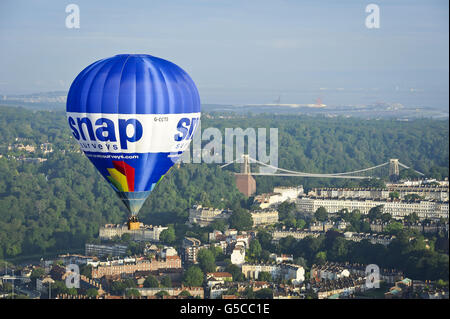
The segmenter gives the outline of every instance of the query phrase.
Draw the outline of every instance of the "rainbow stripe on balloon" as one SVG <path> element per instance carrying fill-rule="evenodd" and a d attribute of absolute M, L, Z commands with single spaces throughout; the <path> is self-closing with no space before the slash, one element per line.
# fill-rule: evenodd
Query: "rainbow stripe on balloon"
<path fill-rule="evenodd" d="M 110 175 L 106 178 L 115 186 L 118 191 L 123 192 L 134 192 L 134 188 L 135 170 L 134 168 L 123 161 L 112 161 L 114 168 L 107 168 Z"/>
<path fill-rule="evenodd" d="M 161 176 L 157 182 L 151 185 L 150 190 L 146 191 L 135 191 L 135 170 L 132 166 L 128 164 L 123 161 L 112 161 L 114 168 L 106 168 L 110 175 L 106 176 L 112 185 L 116 190 L 117 194 L 127 207 L 134 216 L 140 209 L 144 203 L 147 197 L 153 189 L 163 178 L 167 173 Z"/>

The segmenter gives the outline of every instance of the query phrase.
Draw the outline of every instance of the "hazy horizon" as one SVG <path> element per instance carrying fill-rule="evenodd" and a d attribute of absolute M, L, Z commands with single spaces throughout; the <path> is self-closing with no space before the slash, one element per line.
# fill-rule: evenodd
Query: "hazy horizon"
<path fill-rule="evenodd" d="M 314 103 L 319 96 L 326 105 L 350 104 L 369 104 L 378 102 L 399 103 L 409 106 L 448 108 L 449 91 L 448 36 L 449 1 L 411 1 L 395 0 L 374 2 L 380 7 L 380 29 L 369 29 L 365 27 L 366 7 L 370 1 L 282 1 L 170 1 L 136 1 L 131 4 L 90 2 L 85 0 L 72 2 L 80 7 L 80 29 L 68 29 L 65 25 L 67 3 L 52 1 L 27 2 L 23 1 L 4 1 L 0 3 L 0 39 L 2 46 L 0 53 L 0 94 L 22 94 L 53 91 L 67 91 L 72 81 L 81 70 L 96 60 L 120 53 L 146 53 L 170 60 L 188 71 L 198 87 L 203 104 L 223 104 L 272 103 L 280 97 L 280 103 Z"/>

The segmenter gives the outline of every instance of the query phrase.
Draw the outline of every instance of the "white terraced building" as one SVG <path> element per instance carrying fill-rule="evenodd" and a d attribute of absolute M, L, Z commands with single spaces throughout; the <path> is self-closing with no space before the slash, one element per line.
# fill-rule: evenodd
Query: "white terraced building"
<path fill-rule="evenodd" d="M 378 198 L 380 199 L 385 198 L 389 198 L 390 191 L 388 189 L 368 188 L 315 188 L 308 192 L 308 196 L 314 197 L 329 198 Z"/>
<path fill-rule="evenodd" d="M 265 209 L 271 207 L 271 206 L 275 207 L 280 204 L 286 201 L 291 202 L 296 200 L 299 196 L 305 193 L 302 185 L 295 187 L 275 187 L 272 193 L 266 193 L 259 195 L 255 196 L 254 202 L 258 204 L 261 209 Z"/>
<path fill-rule="evenodd" d="M 244 275 L 247 279 L 258 279 L 261 272 L 266 272 L 271 275 L 272 279 L 279 278 L 286 280 L 292 280 L 293 284 L 297 284 L 302 283 L 305 279 L 305 271 L 303 267 L 298 265 L 286 263 L 276 264 L 253 264 L 243 263 L 241 270 Z"/>
<path fill-rule="evenodd" d="M 253 226 L 258 226 L 269 225 L 278 223 L 279 217 L 278 211 L 271 209 L 264 209 L 266 210 L 252 211 L 251 210 L 251 214 L 253 222 Z"/>
<path fill-rule="evenodd" d="M 202 227 L 208 226 L 210 224 L 214 221 L 218 219 L 226 219 L 233 213 L 229 210 L 225 210 L 208 207 L 204 207 L 201 205 L 195 205 L 189 210 L 189 214 L 188 225 L 192 225 L 196 224 Z"/>
<path fill-rule="evenodd" d="M 399 185 L 393 184 L 384 188 L 313 188 L 307 195 L 312 197 L 333 198 L 345 198 L 388 199 L 392 192 L 397 192 L 400 199 L 404 199 L 405 196 L 414 194 L 423 197 L 423 199 L 428 200 L 449 201 L 449 190 L 448 186 L 435 186 L 427 185 L 415 186 Z"/>
<path fill-rule="evenodd" d="M 358 210 L 363 214 L 367 214 L 371 208 L 382 205 L 383 205 L 383 213 L 389 213 L 395 218 L 402 218 L 415 212 L 421 220 L 427 218 L 431 219 L 448 218 L 449 214 L 449 206 L 448 202 L 436 201 L 421 201 L 413 202 L 384 200 L 364 199 L 348 199 L 328 198 L 304 197 L 298 199 L 296 202 L 298 210 L 305 213 L 314 213 L 320 207 L 324 207 L 328 213 L 336 213 L 343 209 L 348 209 L 349 211 Z"/>
<path fill-rule="evenodd" d="M 137 241 L 150 241 L 157 242 L 159 241 L 159 237 L 162 231 L 168 229 L 168 227 L 148 225 L 144 225 L 143 223 L 140 223 L 140 228 L 133 230 L 129 230 L 127 224 L 107 224 L 99 228 L 99 238 L 103 240 L 109 240 L 115 237 L 120 237 L 124 234 L 130 234 L 132 240 Z"/>

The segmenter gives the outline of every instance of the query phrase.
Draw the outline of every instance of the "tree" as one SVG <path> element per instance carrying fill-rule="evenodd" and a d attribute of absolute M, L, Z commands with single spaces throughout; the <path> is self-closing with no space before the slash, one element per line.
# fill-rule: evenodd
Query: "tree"
<path fill-rule="evenodd" d="M 273 293 L 272 289 L 268 288 L 264 288 L 259 290 L 254 293 L 256 299 L 272 299 L 273 297 Z"/>
<path fill-rule="evenodd" d="M 161 280 L 161 286 L 166 287 L 170 287 L 168 288 L 172 287 L 172 283 L 171 278 L 170 276 L 163 276 Z"/>
<path fill-rule="evenodd" d="M 55 282 L 51 284 L 51 292 L 52 296 L 54 296 L 58 294 L 63 294 L 68 293 L 68 289 L 64 281 L 55 280 Z"/>
<path fill-rule="evenodd" d="M 403 228 L 403 223 L 399 222 L 392 222 L 386 226 L 384 230 L 386 232 L 393 235 L 397 235 Z"/>
<path fill-rule="evenodd" d="M 381 218 L 383 213 L 383 209 L 384 205 L 379 205 L 375 207 L 373 207 L 371 208 L 368 213 L 368 217 L 370 221 L 374 221 L 379 219 Z"/>
<path fill-rule="evenodd" d="M 277 207 L 279 214 L 280 221 L 283 221 L 288 220 L 292 218 L 295 218 L 295 211 L 296 207 L 295 203 L 291 203 L 287 201 L 286 201 L 282 203 Z"/>
<path fill-rule="evenodd" d="M 326 261 L 327 260 L 326 253 L 325 251 L 319 251 L 315 256 L 314 263 L 318 264 L 321 265 L 319 264 L 324 264 Z"/>
<path fill-rule="evenodd" d="M 215 259 L 217 260 L 217 258 L 223 256 L 223 251 L 222 247 L 218 246 L 211 246 L 209 249 L 212 253 Z"/>
<path fill-rule="evenodd" d="M 262 249 L 260 256 L 260 260 L 263 262 L 269 262 L 271 258 L 270 259 L 271 252 L 265 249 Z"/>
<path fill-rule="evenodd" d="M 234 281 L 240 282 L 245 280 L 244 274 L 242 273 L 241 268 L 240 269 L 237 265 L 231 264 L 229 264 L 225 269 L 225 271 L 232 274 L 233 280 Z"/>
<path fill-rule="evenodd" d="M 122 280 L 114 281 L 111 285 L 110 289 L 113 295 L 122 295 L 126 292 L 127 288 L 136 288 L 136 284 L 133 279 L 124 279 L 126 280 Z"/>
<path fill-rule="evenodd" d="M 365 233 L 369 233 L 371 229 L 369 223 L 365 221 L 361 221 L 360 223 L 359 232 Z"/>
<path fill-rule="evenodd" d="M 183 283 L 184 285 L 189 287 L 200 286 L 202 285 L 204 276 L 202 271 L 198 266 L 194 265 L 188 268 L 185 273 L 183 277 Z"/>
<path fill-rule="evenodd" d="M 296 227 L 299 229 L 303 229 L 306 225 L 306 221 L 303 219 L 297 219 L 296 222 Z"/>
<path fill-rule="evenodd" d="M 314 215 L 317 220 L 323 222 L 327 221 L 328 219 L 328 214 L 327 210 L 323 207 L 319 207 L 316 211 Z"/>
<path fill-rule="evenodd" d="M 297 226 L 297 221 L 295 217 L 289 217 L 285 219 L 284 222 L 285 225 L 290 228 L 296 228 Z"/>
<path fill-rule="evenodd" d="M 224 232 L 226 230 L 227 224 L 225 220 L 223 219 L 217 219 L 213 221 L 210 226 L 212 229 L 213 230 L 218 230 L 222 232 Z"/>
<path fill-rule="evenodd" d="M 121 242 L 126 243 L 130 243 L 132 241 L 131 236 L 131 234 L 127 233 L 124 234 L 123 233 L 120 239 Z"/>
<path fill-rule="evenodd" d="M 261 254 L 262 250 L 261 244 L 259 243 L 258 239 L 255 239 L 251 241 L 249 247 L 249 255 L 254 258 L 259 258 Z"/>
<path fill-rule="evenodd" d="M 174 243 L 176 239 L 175 232 L 173 226 L 169 226 L 168 229 L 163 230 L 160 235 L 160 241 L 166 243 L 170 244 Z"/>
<path fill-rule="evenodd" d="M 262 230 L 258 232 L 257 237 L 258 240 L 260 244 L 263 249 L 270 250 L 272 247 L 272 234 L 265 230 Z"/>
<path fill-rule="evenodd" d="M 151 275 L 149 275 L 145 280 L 143 284 L 144 287 L 147 288 L 155 288 L 159 287 L 159 283 L 155 276 Z"/>
<path fill-rule="evenodd" d="M 420 219 L 417 213 L 415 212 L 412 213 L 404 217 L 405 222 L 413 224 L 417 223 Z"/>
<path fill-rule="evenodd" d="M 197 254 L 197 260 L 199 263 L 201 270 L 206 273 L 207 272 L 213 272 L 216 270 L 215 259 L 214 254 L 208 249 L 200 249 Z"/>
<path fill-rule="evenodd" d="M 86 294 L 88 298 L 96 298 L 98 295 L 98 290 L 94 288 L 90 288 L 86 290 Z"/>
<path fill-rule="evenodd" d="M 404 196 L 405 201 L 412 202 L 412 201 L 416 201 L 424 198 L 417 194 L 408 194 Z"/>
<path fill-rule="evenodd" d="M 246 287 L 243 293 L 243 297 L 244 296 L 248 299 L 256 299 L 256 297 L 255 292 L 254 292 L 252 287 L 250 286 Z"/>
<path fill-rule="evenodd" d="M 139 291 L 137 289 L 134 288 L 126 290 L 126 297 L 130 298 L 139 297 L 140 295 Z"/>
<path fill-rule="evenodd" d="M 88 278 L 92 278 L 92 265 L 81 265 L 80 268 L 80 274 L 86 276 Z"/>
<path fill-rule="evenodd" d="M 78 295 L 78 291 L 76 287 L 75 289 L 74 287 L 72 288 L 68 288 L 67 293 L 70 295 L 74 296 Z"/>
<path fill-rule="evenodd" d="M 329 251 L 328 255 L 330 260 L 336 261 L 338 262 L 342 262 L 346 261 L 348 250 L 348 245 L 349 243 L 345 238 L 341 237 L 337 237 L 333 243 L 331 248 Z"/>
<path fill-rule="evenodd" d="M 258 280 L 263 281 L 271 282 L 272 281 L 272 277 L 270 273 L 268 272 L 260 272 L 258 276 Z"/>
<path fill-rule="evenodd" d="M 400 195 L 398 191 L 393 191 L 395 192 L 390 192 L 389 194 L 389 198 L 393 200 L 393 199 L 397 199 L 401 196 Z"/>
<path fill-rule="evenodd" d="M 42 277 L 45 275 L 45 270 L 42 268 L 34 268 L 31 273 L 30 278 L 30 279 L 34 280 Z"/>
<path fill-rule="evenodd" d="M 230 227 L 236 229 L 240 231 L 248 230 L 252 228 L 253 224 L 253 220 L 251 215 L 249 212 L 242 209 L 240 209 L 233 211 L 233 212 L 229 218 Z"/>
<path fill-rule="evenodd" d="M 327 231 L 325 235 L 325 243 L 324 241 L 325 247 L 327 250 L 331 249 L 333 244 L 335 243 L 338 238 L 342 238 L 343 236 L 343 234 L 339 232 L 332 229 L 331 229 Z"/>
<path fill-rule="evenodd" d="M 178 296 L 187 297 L 191 297 L 191 295 L 189 291 L 185 290 L 181 291 L 183 292 L 180 292 Z"/>
<path fill-rule="evenodd" d="M 387 223 L 391 221 L 392 219 L 392 215 L 389 213 L 383 213 L 381 216 L 381 218 L 382 222 Z"/>
<path fill-rule="evenodd" d="M 307 265 L 306 259 L 302 257 L 298 257 L 294 259 L 294 264 L 299 265 L 303 267 L 306 267 Z"/>
<path fill-rule="evenodd" d="M 169 293 L 167 291 L 163 290 L 155 294 L 155 296 L 159 298 L 163 298 L 165 296 L 169 296 Z"/>
<path fill-rule="evenodd" d="M 289 235 L 279 240 L 279 244 L 280 248 L 283 253 L 290 253 L 294 248 L 297 243 L 297 240 L 291 235 Z"/>

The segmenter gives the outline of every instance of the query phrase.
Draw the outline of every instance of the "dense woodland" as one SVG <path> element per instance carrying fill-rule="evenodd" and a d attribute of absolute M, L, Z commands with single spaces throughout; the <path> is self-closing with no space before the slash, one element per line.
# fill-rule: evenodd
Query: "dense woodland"
<path fill-rule="evenodd" d="M 85 242 L 96 237 L 100 225 L 107 223 L 123 223 L 128 213 L 111 188 L 82 153 L 77 152 L 78 147 L 69 130 L 64 111 L 34 111 L 13 107 L 0 107 L 0 159 L 0 259 L 13 259 L 70 251 L 82 250 Z M 392 120 L 365 120 L 349 118 L 333 118 L 304 116 L 242 115 L 227 114 L 225 119 L 214 113 L 202 118 L 202 128 L 217 127 L 222 131 L 228 127 L 279 128 L 279 167 L 306 172 L 340 172 L 373 166 L 387 161 L 391 158 L 399 158 L 401 162 L 422 172 L 428 176 L 440 179 L 448 176 L 449 150 L 449 120 L 442 121 L 425 119 L 403 122 Z M 183 164 L 178 168 L 174 167 L 153 192 L 140 212 L 140 219 L 147 224 L 173 225 L 178 240 L 187 232 L 196 233 L 196 229 L 187 229 L 183 224 L 187 220 L 189 207 L 197 203 L 222 208 L 250 208 L 250 203 L 236 189 L 232 173 L 233 165 L 221 170 L 217 164 Z M 307 188 L 319 186 L 354 186 L 367 184 L 359 181 L 271 177 L 257 177 L 258 193 L 270 191 L 277 185 L 303 185 Z M 35 156 L 24 151 L 8 150 L 8 145 L 18 143 L 15 138 L 20 138 L 20 143 L 36 145 L 47 142 L 52 143 L 54 152 L 46 155 L 47 161 L 39 164 L 25 163 L 16 159 L 21 155 Z M 406 175 L 412 172 L 402 171 Z"/>

